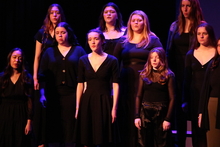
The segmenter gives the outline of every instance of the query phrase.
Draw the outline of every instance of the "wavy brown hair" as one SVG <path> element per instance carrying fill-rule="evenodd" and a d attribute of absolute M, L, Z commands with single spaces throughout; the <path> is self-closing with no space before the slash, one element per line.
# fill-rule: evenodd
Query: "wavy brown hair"
<path fill-rule="evenodd" d="M 166 56 L 165 51 L 163 48 L 159 47 L 155 48 L 153 48 L 149 53 L 148 59 L 145 65 L 143 70 L 140 73 L 140 75 L 144 81 L 148 84 L 152 83 L 154 78 L 153 72 L 153 68 L 151 64 L 151 57 L 152 53 L 157 53 L 159 57 L 160 61 L 160 66 L 157 70 L 157 73 L 159 73 L 158 81 L 157 82 L 162 85 L 166 84 L 167 80 L 168 82 L 169 75 L 173 74 L 173 72 L 169 69 Z"/>
<path fill-rule="evenodd" d="M 43 27 L 40 27 L 44 29 L 44 33 L 42 37 L 42 44 L 44 49 L 44 45 L 47 41 L 50 31 L 50 30 L 54 30 L 55 28 L 52 23 L 50 19 L 50 16 L 51 10 L 53 7 L 57 7 L 59 10 L 60 16 L 58 21 L 57 24 L 60 22 L 65 22 L 66 20 L 63 9 L 62 8 L 59 4 L 53 3 L 55 4 L 51 4 L 48 9 L 47 12 L 47 13 L 42 26 Z"/>
<path fill-rule="evenodd" d="M 201 9 L 199 0 L 187 0 L 189 1 L 191 6 L 191 10 L 189 18 L 190 20 L 189 33 L 195 34 L 197 26 L 203 21 L 204 21 L 204 17 L 202 11 L 202 9 Z M 181 0 L 179 8 L 179 14 L 177 24 L 178 22 L 178 30 L 179 34 L 182 34 L 184 32 L 185 26 L 186 25 L 185 18 L 183 14 L 181 9 L 182 5 L 182 0 Z"/>

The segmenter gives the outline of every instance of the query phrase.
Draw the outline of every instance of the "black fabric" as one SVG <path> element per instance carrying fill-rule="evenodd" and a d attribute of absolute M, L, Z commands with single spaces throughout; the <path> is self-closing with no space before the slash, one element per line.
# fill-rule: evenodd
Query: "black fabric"
<path fill-rule="evenodd" d="M 40 88 L 45 88 L 45 96 L 47 100 L 46 107 L 46 141 L 50 143 L 57 142 L 62 142 L 69 143 L 73 142 L 73 137 L 75 122 L 74 116 L 75 114 L 75 103 L 76 99 L 75 97 L 77 81 L 78 68 L 78 64 L 79 58 L 85 54 L 85 52 L 83 48 L 79 46 L 73 46 L 69 51 L 65 57 L 59 51 L 58 47 L 52 47 L 47 49 L 42 57 L 42 58 L 39 70 Z"/>
<path fill-rule="evenodd" d="M 1 147 L 30 147 L 30 139 L 31 139 L 30 135 L 25 135 L 25 128 L 28 119 L 32 119 L 33 111 L 32 112 L 33 107 L 32 102 L 32 97 L 33 88 L 32 76 L 28 74 L 28 80 L 31 84 L 27 87 L 26 87 L 28 91 L 27 94 L 25 88 L 24 84 L 22 87 L 22 81 L 21 74 L 15 84 L 10 80 L 7 86 L 4 91 L 0 94 L 1 95 L 0 99 L 0 144 Z M 5 95 L 3 97 L 2 94 L 3 94 Z"/>
<path fill-rule="evenodd" d="M 121 71 L 120 76 L 120 91 L 118 111 L 118 117 L 122 135 L 122 146 L 132 147 L 135 146 L 136 134 L 136 129 L 134 125 L 134 115 L 135 99 L 138 87 L 139 77 L 139 71 L 143 69 L 148 57 L 149 51 L 154 48 L 157 47 L 162 47 L 162 45 L 158 37 L 152 35 L 151 37 L 150 35 L 150 41 L 147 47 L 143 47 L 139 48 L 136 47 L 136 44 L 130 43 L 129 42 L 125 43 L 123 42 L 125 38 L 121 38 L 121 39 L 117 44 L 114 51 L 114 55 L 118 58 L 120 66 Z"/>
<path fill-rule="evenodd" d="M 101 145 L 105 144 L 112 143 L 118 135 L 113 137 L 114 131 L 114 126 L 116 126 L 115 121 L 112 125 L 112 119 L 111 115 L 113 100 L 111 96 L 112 83 L 119 83 L 119 73 L 118 62 L 116 58 L 112 55 L 108 55 L 107 57 L 100 66 L 96 72 L 94 70 L 91 65 L 87 55 L 80 58 L 79 65 L 78 82 L 81 83 L 87 82 L 87 87 L 80 100 L 79 110 L 76 125 L 76 133 L 75 137 L 76 141 L 84 145 Z"/>

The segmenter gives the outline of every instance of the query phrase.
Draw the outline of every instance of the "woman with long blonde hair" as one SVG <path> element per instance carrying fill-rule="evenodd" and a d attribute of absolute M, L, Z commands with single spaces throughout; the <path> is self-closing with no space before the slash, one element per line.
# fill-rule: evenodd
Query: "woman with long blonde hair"
<path fill-rule="evenodd" d="M 138 84 L 139 74 L 139 70 L 142 70 L 147 60 L 149 52 L 152 48 L 159 47 L 163 47 L 159 39 L 155 34 L 151 32 L 150 28 L 150 24 L 147 16 L 144 12 L 140 10 L 135 10 L 137 11 L 132 12 L 129 18 L 127 25 L 127 34 L 122 40 L 118 42 L 114 51 L 114 54 L 118 59 L 121 64 L 120 89 L 119 108 L 118 106 L 119 116 L 118 118 L 119 120 L 121 130 L 122 146 L 131 147 L 135 147 L 136 134 L 137 134 L 133 123 L 134 117 L 134 105 Z"/>

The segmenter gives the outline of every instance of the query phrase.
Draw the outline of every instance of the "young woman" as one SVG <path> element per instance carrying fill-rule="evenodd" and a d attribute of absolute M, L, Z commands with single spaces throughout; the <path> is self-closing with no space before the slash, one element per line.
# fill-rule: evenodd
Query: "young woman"
<path fill-rule="evenodd" d="M 44 133 L 45 128 L 45 124 L 46 118 L 45 109 L 41 107 L 41 105 L 39 101 L 39 94 L 38 71 L 40 63 L 41 58 L 46 49 L 52 46 L 53 46 L 54 40 L 54 29 L 57 24 L 62 21 L 62 22 L 66 20 L 65 19 L 64 13 L 62 7 L 58 4 L 51 4 L 48 9 L 46 17 L 45 17 L 43 25 L 36 34 L 34 38 L 35 38 L 36 42 L 35 49 L 35 55 L 33 69 L 33 76 L 35 93 L 34 106 L 35 104 L 34 111 L 35 113 L 33 121 L 33 127 L 35 139 L 36 144 L 40 147 L 44 147 L 45 137 L 45 131 Z"/>
<path fill-rule="evenodd" d="M 220 69 L 220 57 L 219 53 L 220 47 L 220 37 L 217 41 L 217 48 L 218 52 L 212 61 L 207 68 L 206 74 L 205 75 L 205 79 L 202 88 L 201 92 L 201 96 L 199 104 L 199 109 L 198 124 L 200 128 L 206 131 L 207 131 L 207 141 L 208 147 L 215 147 L 219 146 L 220 142 L 219 138 L 220 132 L 220 105 L 220 99 L 219 101 L 220 96 L 219 92 L 220 86 L 219 82 L 220 78 L 219 79 Z"/>
<path fill-rule="evenodd" d="M 123 24 L 122 14 L 121 13 L 118 6 L 114 3 L 113 2 L 109 2 L 103 6 L 101 13 L 99 17 L 99 26 L 95 29 L 99 29 L 104 35 L 105 39 L 105 43 L 103 43 L 103 51 L 111 55 L 113 55 L 114 49 L 117 43 L 120 39 L 121 37 L 125 35 L 126 31 L 126 27 Z M 86 49 L 89 54 L 91 51 L 87 43 L 86 45 Z"/>
<path fill-rule="evenodd" d="M 107 146 L 114 142 L 114 138 L 115 138 L 113 129 L 116 119 L 117 105 L 118 101 L 119 85 L 118 86 L 119 74 L 118 62 L 115 57 L 104 52 L 103 52 L 102 48 L 105 38 L 101 31 L 97 29 L 94 29 L 89 31 L 87 35 L 88 43 L 92 51 L 93 52 L 80 58 L 79 65 L 78 81 L 77 90 L 76 114 L 75 116 L 77 120 L 76 129 L 76 133 L 75 137 L 77 142 L 85 146 L 90 147 L 96 146 L 103 147 Z M 84 86 L 85 81 L 87 83 L 87 87 L 85 91 L 84 90 L 85 84 Z M 113 97 L 111 92 L 113 88 Z"/>
<path fill-rule="evenodd" d="M 63 146 L 70 147 L 74 146 L 73 141 L 74 127 L 75 121 L 74 117 L 75 111 L 75 100 L 77 82 L 78 64 L 79 58 L 85 54 L 84 49 L 79 45 L 74 33 L 69 24 L 65 22 L 61 22 L 55 27 L 55 32 L 56 46 L 48 48 L 45 52 L 42 58 L 39 70 L 40 80 L 40 95 L 41 93 L 40 101 L 43 107 L 46 107 L 47 120 L 46 121 L 46 135 L 47 141 L 50 147 Z"/>
<path fill-rule="evenodd" d="M 181 109 L 188 106 L 187 105 L 182 103 L 182 94 L 184 74 L 184 67 L 185 67 L 184 63 L 186 54 L 189 50 L 193 48 L 194 43 L 196 36 L 196 29 L 198 25 L 202 22 L 204 22 L 204 19 L 200 5 L 199 0 L 181 0 L 180 2 L 179 11 L 179 15 L 177 20 L 171 24 L 168 37 L 166 51 L 169 66 L 174 73 L 175 73 L 177 90 L 176 110 L 176 114 L 174 122 L 175 122 L 176 126 L 176 127 L 172 129 L 177 129 L 177 136 L 176 140 L 177 144 L 180 147 L 185 147 L 186 131 L 187 114 Z"/>
<path fill-rule="evenodd" d="M 122 144 L 121 146 L 134 147 L 135 145 L 136 136 L 135 127 L 133 123 L 134 117 L 134 106 L 137 89 L 138 85 L 139 77 L 139 71 L 142 70 L 147 60 L 149 52 L 152 48 L 159 47 L 163 47 L 159 39 L 155 34 L 151 32 L 150 27 L 149 21 L 147 16 L 144 12 L 140 10 L 135 10 L 137 11 L 132 12 L 129 18 L 127 26 L 127 35 L 121 41 L 117 43 L 114 54 L 118 59 L 120 64 L 122 61 L 122 67 L 119 67 L 122 69 L 120 77 L 120 87 L 119 109 L 118 111 L 121 134 Z"/>
<path fill-rule="evenodd" d="M 172 71 L 168 67 L 165 52 L 163 48 L 155 48 L 150 51 L 147 62 L 144 68 L 140 73 L 139 84 L 136 100 L 135 114 L 136 118 L 134 122 L 136 127 L 140 130 L 139 140 L 138 142 L 140 147 L 171 147 L 171 129 L 170 131 L 171 125 L 171 117 L 174 109 L 175 93 L 175 84 L 174 75 Z"/>
<path fill-rule="evenodd" d="M 208 24 L 207 23 L 203 23 L 198 26 L 196 33 L 197 38 L 196 40 L 194 49 L 189 50 L 186 55 L 185 62 L 185 74 L 184 79 L 183 102 L 191 105 L 190 110 L 189 110 L 191 115 L 192 137 L 193 143 L 195 147 L 207 147 L 206 136 L 206 131 L 199 129 L 198 124 L 198 107 L 200 96 L 202 85 L 207 67 L 216 53 L 216 41 L 214 31 L 212 27 Z"/>
<path fill-rule="evenodd" d="M 0 133 L 0 146 L 5 147 L 31 147 L 31 136 L 29 135 L 32 129 L 31 123 L 33 114 L 32 107 L 32 98 L 33 84 L 32 77 L 25 68 L 25 62 L 24 55 L 23 51 L 19 48 L 15 48 L 10 51 L 7 58 L 8 63 L 4 71 L 0 75 Z"/>
<path fill-rule="evenodd" d="M 100 29 L 103 33 L 105 37 L 105 43 L 103 48 L 104 52 L 109 53 L 107 54 L 113 55 L 114 49 L 117 43 L 120 39 L 121 37 L 125 35 L 126 29 L 127 28 L 123 25 L 123 21 L 121 13 L 118 7 L 115 3 L 111 2 L 110 2 L 103 6 L 100 16 L 99 21 L 99 25 L 98 29 Z"/>
<path fill-rule="evenodd" d="M 47 14 L 44 20 L 44 23 L 40 30 L 39 30 L 35 36 L 36 42 L 35 52 L 34 67 L 34 71 L 33 75 L 34 81 L 34 89 L 37 90 L 39 89 L 38 81 L 37 74 L 38 76 L 38 71 L 40 60 L 41 57 L 47 48 L 52 46 L 54 42 L 54 29 L 59 22 L 65 22 L 65 17 L 64 12 L 62 8 L 59 4 L 54 4 L 50 5 L 47 11 Z"/>

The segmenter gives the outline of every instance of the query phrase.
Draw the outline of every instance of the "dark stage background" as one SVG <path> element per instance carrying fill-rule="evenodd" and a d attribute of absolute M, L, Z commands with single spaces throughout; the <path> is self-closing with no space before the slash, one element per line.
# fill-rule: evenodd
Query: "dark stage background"
<path fill-rule="evenodd" d="M 102 6 L 110 1 L 105 0 L 46 0 L 12 0 L 8 1 L 1 1 L 0 6 L 1 21 L 0 26 L 1 38 L 0 67 L 1 72 L 6 65 L 6 57 L 8 53 L 12 48 L 17 47 L 22 48 L 25 52 L 26 58 L 28 62 L 29 71 L 32 73 L 32 68 L 34 57 L 35 46 L 34 35 L 42 25 L 47 12 L 48 7 L 53 3 L 59 3 L 63 8 L 66 16 L 67 22 L 71 25 L 75 32 L 81 45 L 84 47 L 86 40 L 86 34 L 89 30 L 98 26 L 98 21 Z M 180 0 L 135 0 L 130 1 L 124 0 L 113 0 L 119 7 L 123 16 L 124 25 L 126 25 L 130 14 L 135 10 L 142 10 L 148 15 L 150 23 L 151 30 L 159 37 L 165 49 L 168 33 L 169 27 L 172 22 L 176 20 L 178 12 L 177 8 Z M 216 30 L 219 29 L 219 11 L 220 1 L 218 0 L 200 0 L 206 20 L 214 26 Z"/>

